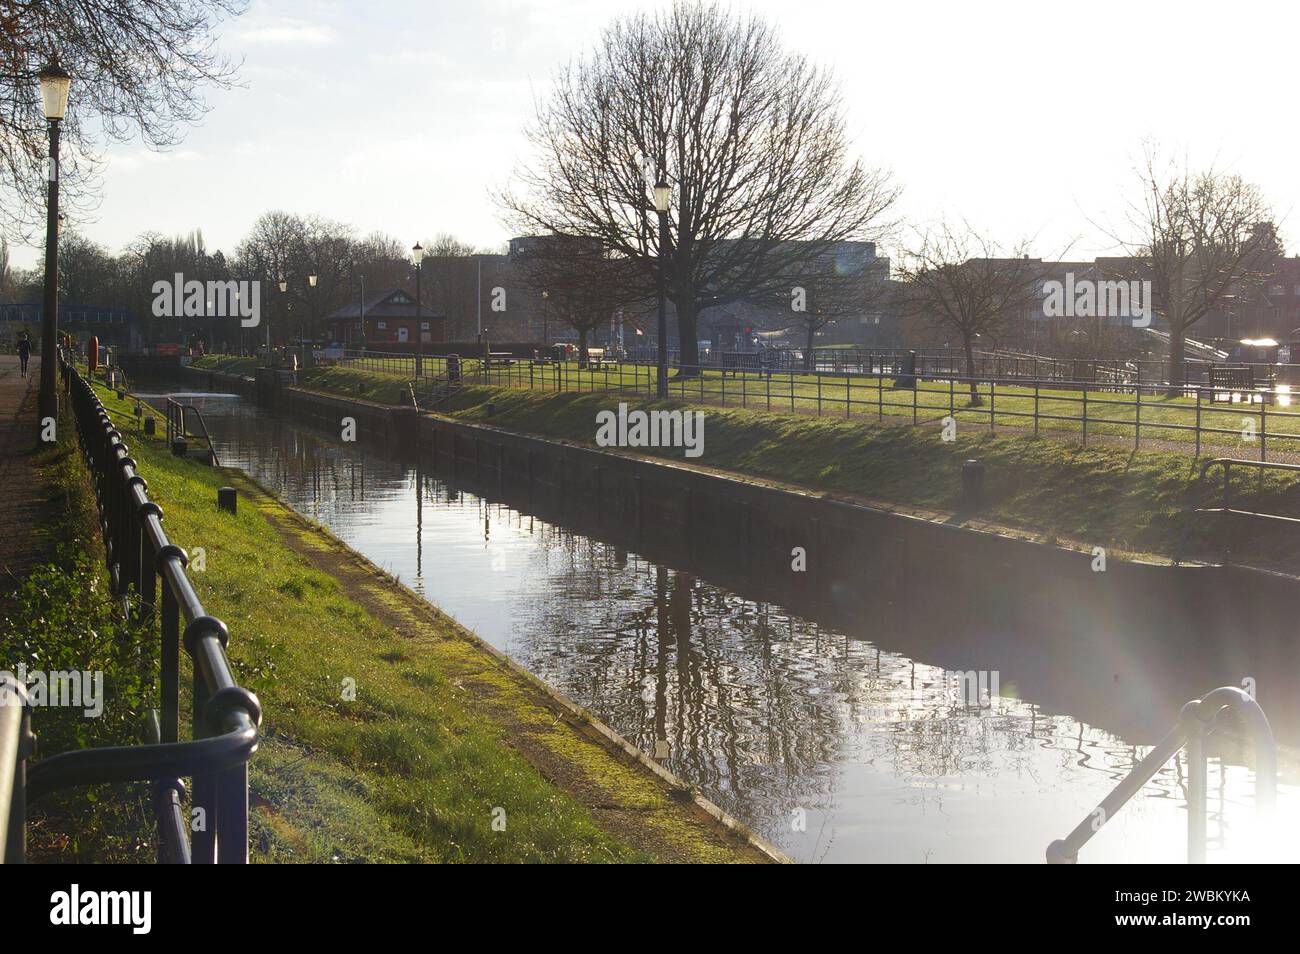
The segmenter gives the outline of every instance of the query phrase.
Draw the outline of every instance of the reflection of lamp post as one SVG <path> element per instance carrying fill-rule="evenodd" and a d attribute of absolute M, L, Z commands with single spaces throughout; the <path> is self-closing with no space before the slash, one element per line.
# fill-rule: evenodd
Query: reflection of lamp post
<path fill-rule="evenodd" d="M 658 398 L 666 398 L 668 394 L 667 368 L 668 364 L 666 305 L 666 289 L 665 270 L 667 266 L 668 210 L 671 191 L 670 186 L 661 178 L 654 186 L 655 206 L 659 222 L 658 263 L 658 338 L 657 369 L 658 373 L 657 392 Z"/>
<path fill-rule="evenodd" d="M 416 297 L 415 320 L 416 349 L 415 356 L 415 375 L 418 380 L 422 378 L 422 338 L 421 315 L 421 281 L 422 261 L 425 251 L 418 241 L 411 251 L 416 273 Z"/>
<path fill-rule="evenodd" d="M 43 432 L 45 418 L 58 419 L 58 404 L 56 367 L 58 304 L 58 193 L 60 124 L 65 114 L 71 78 L 69 74 L 52 63 L 38 73 L 44 110 L 49 126 L 49 154 L 47 208 L 47 226 L 42 323 L 42 356 L 38 400 L 38 424 Z"/>

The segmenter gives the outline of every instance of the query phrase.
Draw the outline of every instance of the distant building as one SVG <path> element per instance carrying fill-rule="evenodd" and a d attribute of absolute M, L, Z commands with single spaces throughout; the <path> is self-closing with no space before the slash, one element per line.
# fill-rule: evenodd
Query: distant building
<path fill-rule="evenodd" d="M 96 335 L 102 344 L 123 348 L 132 348 L 136 343 L 137 331 L 133 315 L 125 309 L 60 301 L 58 311 L 59 330 L 68 332 L 81 341 Z M 42 302 L 0 303 L 0 337 L 11 338 L 24 328 L 35 337 L 39 337 L 43 311 Z"/>
<path fill-rule="evenodd" d="M 389 347 L 397 351 L 414 350 L 417 341 L 423 344 L 433 344 L 445 340 L 445 315 L 430 314 L 428 307 L 421 307 L 418 321 L 419 327 L 417 340 L 417 307 L 415 296 L 400 288 L 390 288 L 371 293 L 362 301 L 349 303 L 326 318 L 332 341 L 347 346 L 365 343 L 366 347 L 378 349 Z"/>

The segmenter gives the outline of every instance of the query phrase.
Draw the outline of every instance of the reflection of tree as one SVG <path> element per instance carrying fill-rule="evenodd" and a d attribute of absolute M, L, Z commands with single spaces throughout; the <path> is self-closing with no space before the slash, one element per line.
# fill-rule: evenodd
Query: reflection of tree
<path fill-rule="evenodd" d="M 776 839 L 791 808 L 832 809 L 843 766 L 858 765 L 907 785 L 907 796 L 941 808 L 950 787 L 994 793 L 1013 788 L 1035 792 L 1107 788 L 1144 753 L 1066 717 L 1049 715 L 1026 703 L 1004 698 L 982 712 L 954 703 L 947 695 L 949 673 L 790 614 L 778 606 L 754 602 L 690 575 L 465 492 L 412 467 L 333 441 L 334 436 L 253 412 L 225 412 L 215 403 L 202 409 L 218 435 L 223 460 L 244 467 L 290 502 L 360 548 L 364 524 L 402 519 L 474 542 L 476 549 L 509 548 L 510 572 L 485 574 L 482 591 L 510 601 L 510 651 L 529 669 L 596 714 L 650 755 L 660 740 L 668 742 L 666 765 L 728 810 Z M 1172 799 L 1179 795 L 1176 767 L 1158 776 L 1156 792 Z M 442 547 L 423 553 L 432 582 L 446 553 Z M 430 599 L 441 596 L 430 581 Z"/>

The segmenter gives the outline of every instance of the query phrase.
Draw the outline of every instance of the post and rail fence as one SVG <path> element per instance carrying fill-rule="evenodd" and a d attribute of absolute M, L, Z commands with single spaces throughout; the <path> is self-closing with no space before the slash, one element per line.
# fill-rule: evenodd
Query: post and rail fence
<path fill-rule="evenodd" d="M 7 863 L 24 861 L 26 804 L 56 789 L 107 783 L 148 782 L 156 820 L 160 863 L 248 863 L 248 762 L 258 746 L 261 706 L 256 696 L 237 682 L 225 651 L 229 636 L 225 623 L 207 613 L 186 573 L 187 553 L 167 538 L 161 508 L 147 497 L 147 484 L 90 383 L 80 373 L 71 354 L 60 351 L 59 367 L 84 458 L 93 480 L 113 595 L 136 598 L 140 622 L 159 642 L 160 711 L 151 713 L 144 728 L 147 744 L 75 750 L 28 763 L 34 749 L 33 727 L 39 733 L 39 718 L 26 705 L 0 706 L 0 824 L 4 824 L 4 858 Z M 180 654 L 183 647 L 192 662 L 192 692 L 189 740 L 180 737 Z"/>
<path fill-rule="evenodd" d="M 992 431 L 1003 430 L 1114 444 L 1192 451 L 1194 455 L 1249 446 L 1261 461 L 1288 456 L 1300 459 L 1300 408 L 1293 405 L 1300 391 L 1268 378 L 1264 384 L 1185 383 L 1181 384 L 970 376 L 885 363 L 870 371 L 810 371 L 743 366 L 682 368 L 668 381 L 670 398 L 717 406 L 917 424 L 935 424 L 947 417 Z M 562 392 L 607 392 L 656 397 L 656 365 L 605 358 L 582 367 L 577 362 L 500 356 L 484 358 L 425 357 L 422 378 L 413 379 L 413 359 L 408 355 L 369 352 L 341 358 L 340 364 L 387 373 L 411 382 L 416 393 L 432 396 L 417 402 L 427 408 L 465 384 Z"/>

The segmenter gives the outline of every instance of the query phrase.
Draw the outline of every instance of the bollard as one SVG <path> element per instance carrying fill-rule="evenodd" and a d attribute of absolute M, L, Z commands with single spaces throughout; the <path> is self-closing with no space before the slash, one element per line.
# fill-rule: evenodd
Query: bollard
<path fill-rule="evenodd" d="M 145 435 L 155 435 L 155 418 L 151 416 L 146 416 L 143 421 L 144 431 Z"/>
<path fill-rule="evenodd" d="M 962 463 L 962 501 L 965 508 L 970 509 L 975 509 L 980 505 L 984 490 L 985 476 L 985 468 L 982 461 L 975 459 L 968 459 Z"/>
<path fill-rule="evenodd" d="M 486 416 L 491 417 L 495 416 L 496 407 L 495 402 L 487 402 L 486 407 Z"/>
<path fill-rule="evenodd" d="M 237 513 L 237 492 L 235 488 L 226 486 L 218 489 L 218 508 L 233 514 Z"/>
<path fill-rule="evenodd" d="M 188 455 L 188 441 L 183 438 L 176 438 L 172 441 L 171 448 L 173 456 L 183 457 Z"/>

